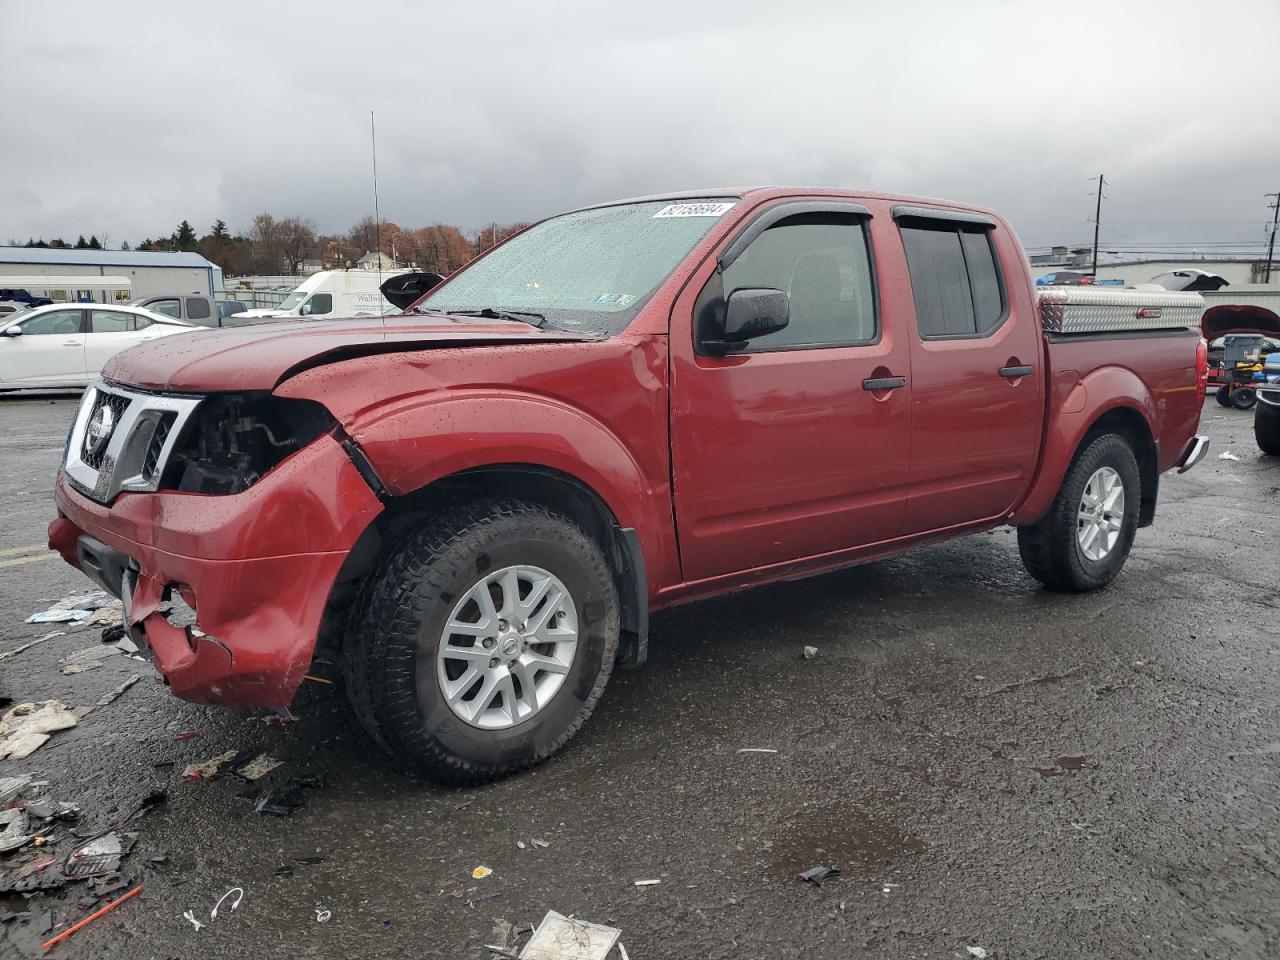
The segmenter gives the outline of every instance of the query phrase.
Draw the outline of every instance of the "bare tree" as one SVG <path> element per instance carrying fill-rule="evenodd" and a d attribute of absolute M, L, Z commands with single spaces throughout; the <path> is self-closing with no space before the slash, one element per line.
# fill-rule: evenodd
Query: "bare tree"
<path fill-rule="evenodd" d="M 297 273 L 303 261 L 315 255 L 318 248 L 316 222 L 310 218 L 305 219 L 295 215 L 276 222 L 277 234 L 279 241 L 281 254 L 290 274 Z"/>
<path fill-rule="evenodd" d="M 249 235 L 252 248 L 252 268 L 254 272 L 271 275 L 277 273 L 281 270 L 282 259 L 279 224 L 270 213 L 264 212 L 255 216 Z"/>

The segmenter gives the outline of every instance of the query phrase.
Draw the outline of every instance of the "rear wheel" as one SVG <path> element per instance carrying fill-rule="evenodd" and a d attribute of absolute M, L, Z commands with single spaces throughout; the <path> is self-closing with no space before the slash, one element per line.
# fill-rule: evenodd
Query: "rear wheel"
<path fill-rule="evenodd" d="M 1232 392 L 1230 400 L 1231 406 L 1241 410 L 1247 410 L 1253 407 L 1257 402 L 1257 398 L 1255 389 L 1251 387 L 1241 387 Z"/>
<path fill-rule="evenodd" d="M 1218 387 L 1215 393 L 1216 400 L 1222 407 L 1229 407 L 1231 404 L 1229 387 L 1225 384 Z"/>
<path fill-rule="evenodd" d="M 1141 497 L 1140 471 L 1134 453 L 1125 438 L 1115 434 L 1102 434 L 1091 441 L 1076 456 L 1047 515 L 1039 523 L 1018 528 L 1019 553 L 1027 572 L 1050 589 L 1066 592 L 1082 592 L 1100 588 L 1113 580 L 1125 563 L 1136 533 Z"/>
<path fill-rule="evenodd" d="M 1254 432 L 1256 441 L 1260 449 L 1265 453 L 1271 455 L 1280 455 L 1280 407 L 1267 403 L 1258 403 L 1254 417 Z"/>
<path fill-rule="evenodd" d="M 573 522 L 538 505 L 506 500 L 483 500 L 464 505 L 429 521 L 394 547 L 366 589 L 345 648 L 348 687 L 355 710 L 369 733 L 394 755 L 414 764 L 437 781 L 458 784 L 481 782 L 524 769 L 550 756 L 571 738 L 594 709 L 612 670 L 619 636 L 619 606 L 611 571 L 600 548 Z"/>

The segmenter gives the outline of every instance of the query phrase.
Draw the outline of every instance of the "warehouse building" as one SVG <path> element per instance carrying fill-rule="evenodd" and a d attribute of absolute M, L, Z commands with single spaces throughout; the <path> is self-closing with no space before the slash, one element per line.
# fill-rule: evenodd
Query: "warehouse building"
<path fill-rule="evenodd" d="M 0 288 L 21 288 L 57 301 L 91 300 L 101 302 L 124 301 L 137 297 L 164 294 L 202 294 L 212 296 L 223 288 L 222 269 L 195 252 L 159 252 L 80 249 L 0 247 Z M 76 287 L 75 278 L 90 280 L 84 286 Z"/>

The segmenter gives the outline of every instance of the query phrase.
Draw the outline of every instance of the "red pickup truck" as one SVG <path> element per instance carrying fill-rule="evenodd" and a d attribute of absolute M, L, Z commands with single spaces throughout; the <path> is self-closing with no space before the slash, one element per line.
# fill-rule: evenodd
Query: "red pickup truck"
<path fill-rule="evenodd" d="M 1208 356 L 1188 301 L 1139 304 L 1136 292 L 1055 289 L 1038 300 L 1025 257 L 1009 225 L 994 213 L 954 203 L 829 190 L 749 189 L 641 198 L 583 209 L 536 223 L 427 292 L 396 317 L 209 331 L 157 341 L 118 355 L 86 394 L 70 433 L 49 540 L 65 559 L 124 600 L 125 624 L 178 697 L 236 707 L 287 707 L 307 672 L 340 669 L 358 717 L 378 743 L 445 782 L 472 783 L 530 766 L 563 746 L 594 709 L 615 664 L 645 660 L 650 611 L 763 583 L 826 571 L 1004 524 L 1016 524 L 1023 565 L 1048 588 L 1078 592 L 1107 585 L 1122 568 L 1139 527 L 1152 523 L 1161 473 L 1202 459 L 1207 442 L 1196 436 Z"/>

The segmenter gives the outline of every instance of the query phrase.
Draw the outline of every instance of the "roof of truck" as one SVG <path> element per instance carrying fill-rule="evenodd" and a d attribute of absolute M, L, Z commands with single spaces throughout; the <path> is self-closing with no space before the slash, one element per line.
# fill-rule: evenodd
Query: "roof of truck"
<path fill-rule="evenodd" d="M 692 200 L 722 197 L 757 200 L 779 199 L 790 196 L 805 197 L 816 196 L 855 199 L 871 199 L 910 204 L 920 204 L 952 208 L 998 216 L 996 211 L 976 205 L 949 200 L 904 194 L 896 194 L 818 186 L 776 186 L 711 187 L 619 199 L 585 206 L 578 209 L 593 209 L 631 203 Z"/>

